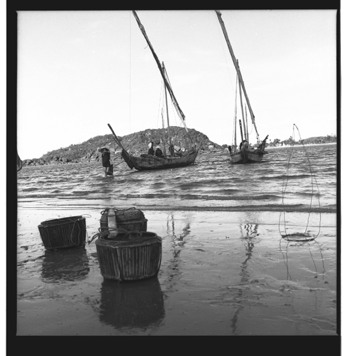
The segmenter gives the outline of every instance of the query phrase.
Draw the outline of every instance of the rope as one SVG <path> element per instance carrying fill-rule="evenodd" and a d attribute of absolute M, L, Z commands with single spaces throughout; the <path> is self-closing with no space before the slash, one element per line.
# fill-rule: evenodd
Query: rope
<path fill-rule="evenodd" d="M 308 241 L 307 244 L 309 249 L 309 253 L 314 266 L 314 268 L 316 273 L 316 277 L 317 279 L 318 275 L 322 275 L 322 279 L 324 279 L 326 270 L 325 271 L 324 259 L 321 246 L 317 241 Z M 280 239 L 279 246 L 280 251 L 282 254 L 284 259 L 284 263 L 286 267 L 287 274 L 286 278 L 292 280 L 292 277 L 289 271 L 288 248 L 290 246 L 290 242 L 286 240 L 286 244 L 285 253 L 283 251 L 281 246 L 283 239 Z M 320 253 L 321 259 L 322 270 L 319 273 L 318 268 L 316 262 L 311 250 L 311 246 L 317 244 Z"/>
<path fill-rule="evenodd" d="M 74 222 L 73 227 L 72 227 L 70 235 L 70 240 L 73 244 L 73 238 L 72 238 L 75 226 L 77 225 L 75 224 L 81 220 L 79 219 L 75 221 Z M 77 244 L 78 245 L 80 245 L 81 241 L 80 235 L 81 231 L 79 224 L 77 224 L 78 229 Z"/>
<path fill-rule="evenodd" d="M 320 207 L 320 202 L 319 197 L 320 193 L 316 177 L 312 169 L 312 166 L 308 155 L 307 150 L 303 142 L 297 125 L 293 124 L 293 129 L 292 138 L 295 142 L 295 128 L 299 136 L 299 140 L 304 150 L 305 156 L 308 162 L 309 170 L 311 178 L 311 194 L 310 203 L 307 221 L 304 233 L 287 234 L 286 222 L 286 218 L 285 211 L 280 212 L 279 223 L 279 231 L 282 237 L 289 239 L 289 241 L 307 241 L 311 240 L 308 230 L 312 208 L 312 205 L 314 193 L 314 183 L 317 190 L 317 195 L 316 193 L 319 209 Z M 289 177 L 288 178 L 288 173 L 292 155 L 293 153 L 293 149 L 290 149 L 287 164 L 286 175 L 286 179 L 283 183 L 282 192 L 282 204 L 285 205 L 284 199 L 287 190 Z M 317 235 L 314 236 L 316 239 L 320 233 L 321 225 L 321 211 L 319 214 L 319 223 Z M 284 231 L 284 235 L 281 231 L 281 217 L 282 213 L 284 217 L 283 219 Z"/>

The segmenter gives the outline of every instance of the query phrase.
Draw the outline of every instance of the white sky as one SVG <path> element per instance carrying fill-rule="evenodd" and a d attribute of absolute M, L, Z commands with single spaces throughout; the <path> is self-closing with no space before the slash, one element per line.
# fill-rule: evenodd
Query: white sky
<path fill-rule="evenodd" d="M 98 135 L 111 134 L 107 124 L 111 124 L 116 134 L 121 136 L 149 128 L 161 128 L 162 78 L 149 48 L 130 11 L 19 11 L 18 17 L 18 153 L 22 159 L 37 158 L 52 150 L 80 143 Z M 256 119 L 256 124 L 261 138 L 268 134 L 270 139 L 288 139 L 292 134 L 294 122 L 298 127 L 302 138 L 336 133 L 336 10 L 223 10 L 222 16 L 235 54 L 239 61 L 245 85 Z M 187 127 L 200 131 L 219 144 L 229 144 L 231 140 L 234 103 L 235 70 L 216 13 L 208 10 L 170 11 L 138 11 L 137 13 L 160 60 L 164 61 L 175 95 L 186 117 Z M 181 125 L 177 116 L 171 109 L 170 125 Z"/>

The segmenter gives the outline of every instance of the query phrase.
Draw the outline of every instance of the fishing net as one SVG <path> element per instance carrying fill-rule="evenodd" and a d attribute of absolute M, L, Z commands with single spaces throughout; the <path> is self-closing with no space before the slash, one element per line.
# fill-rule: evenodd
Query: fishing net
<path fill-rule="evenodd" d="M 292 138 L 295 142 L 295 128 L 299 136 L 299 141 L 303 150 L 307 165 L 309 169 L 310 179 L 310 191 L 308 192 L 310 196 L 310 200 L 309 205 L 305 227 L 303 232 L 295 232 L 297 231 L 289 232 L 288 229 L 288 225 L 286 207 L 285 200 L 287 193 L 293 193 L 288 191 L 289 183 L 289 172 L 291 165 L 292 167 L 291 160 L 295 150 L 292 146 L 289 150 L 289 155 L 287 163 L 287 167 L 282 189 L 282 204 L 284 208 L 280 214 L 279 221 L 279 230 L 281 237 L 288 241 L 304 242 L 314 240 L 319 235 L 321 226 L 321 222 L 320 203 L 319 197 L 320 193 L 316 177 L 312 169 L 312 167 L 307 150 L 301 138 L 298 127 L 293 123 L 293 131 Z M 317 232 L 313 234 L 310 229 L 311 227 L 311 216 L 313 209 L 313 199 L 316 198 L 317 200 L 319 219 L 318 223 Z"/>

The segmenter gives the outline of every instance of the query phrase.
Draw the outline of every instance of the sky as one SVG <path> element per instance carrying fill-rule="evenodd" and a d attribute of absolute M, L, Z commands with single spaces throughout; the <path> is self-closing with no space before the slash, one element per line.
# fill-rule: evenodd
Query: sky
<path fill-rule="evenodd" d="M 163 82 L 157 65 L 131 11 L 18 11 L 18 21 L 17 148 L 21 159 L 38 158 L 50 151 L 82 142 L 99 135 L 111 134 L 108 122 L 119 137 L 149 128 L 153 129 L 162 127 L 162 114 L 164 99 Z M 231 44 L 240 66 L 246 89 L 254 114 L 260 138 L 285 140 L 292 136 L 294 123 L 298 127 L 301 138 L 336 134 L 337 57 L 336 52 L 336 10 L 225 10 L 221 11 Z M 176 98 L 185 115 L 186 125 L 203 133 L 212 141 L 221 145 L 230 143 L 235 109 L 235 94 L 236 72 L 215 11 L 209 10 L 145 10 L 137 12 L 159 60 L 164 62 Z M 169 120 L 171 125 L 183 126 L 174 109 L 169 107 Z"/>

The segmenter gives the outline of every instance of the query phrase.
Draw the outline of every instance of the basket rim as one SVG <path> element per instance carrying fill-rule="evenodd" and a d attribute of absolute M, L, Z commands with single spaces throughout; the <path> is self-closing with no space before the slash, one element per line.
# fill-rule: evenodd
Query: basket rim
<path fill-rule="evenodd" d="M 52 219 L 46 220 L 40 223 L 39 226 L 40 227 L 51 227 L 53 226 L 66 224 L 70 223 L 74 223 L 85 219 L 86 218 L 81 215 L 77 215 L 79 216 L 63 217 L 65 218 Z"/>
<path fill-rule="evenodd" d="M 139 233 L 140 237 L 127 240 L 108 239 L 106 238 L 98 238 L 95 242 L 95 244 L 107 245 L 107 246 L 115 248 L 122 247 L 136 247 L 153 243 L 162 243 L 162 237 L 153 232 L 147 231 L 142 231 L 140 232 Z M 147 235 L 149 236 L 144 236 Z"/>

